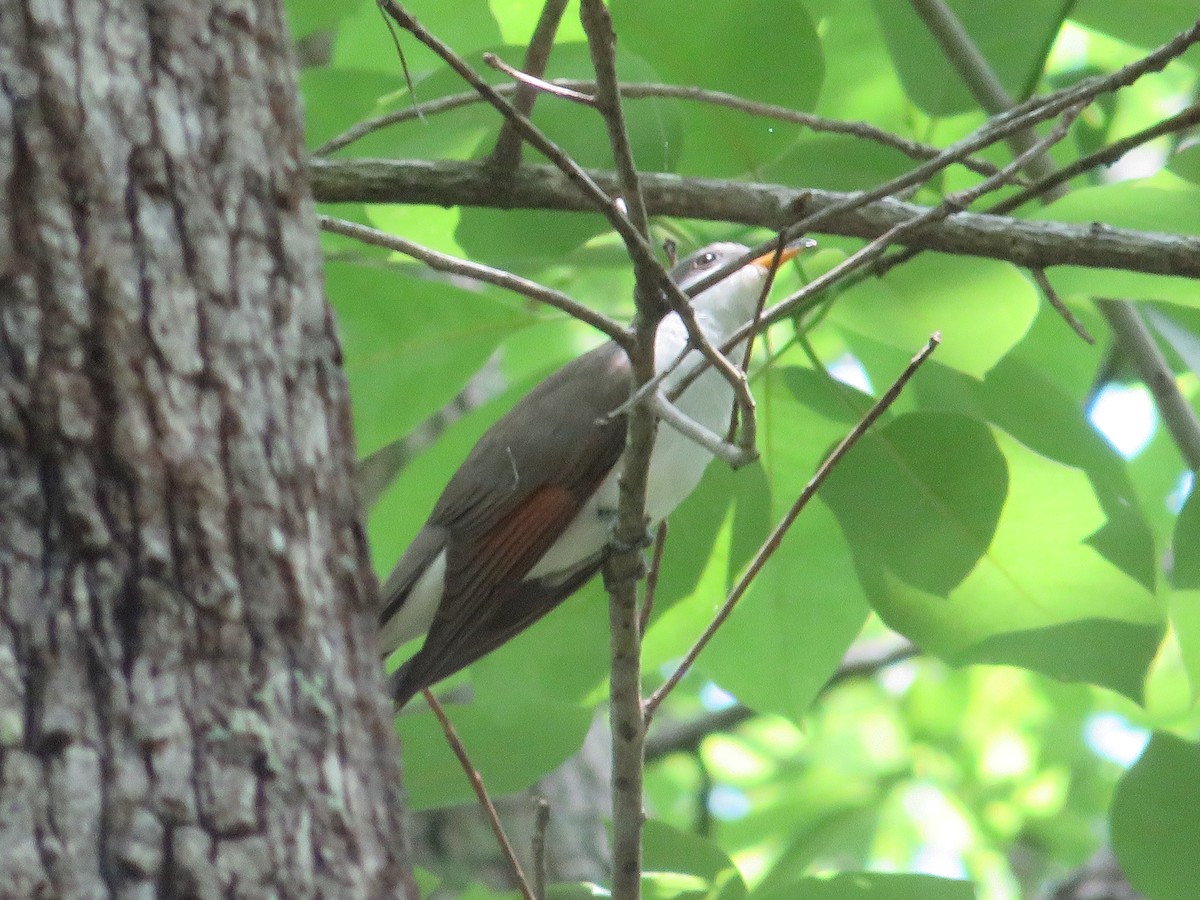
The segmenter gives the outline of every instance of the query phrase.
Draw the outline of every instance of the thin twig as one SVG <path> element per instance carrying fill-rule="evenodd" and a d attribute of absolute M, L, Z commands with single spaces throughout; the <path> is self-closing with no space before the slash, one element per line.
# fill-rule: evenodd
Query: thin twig
<path fill-rule="evenodd" d="M 886 146 L 914 159 L 923 160 L 931 159 L 942 153 L 941 148 L 906 139 L 861 121 L 840 121 L 748 99 L 731 94 L 692 86 L 654 83 L 631 82 L 618 85 L 623 100 L 676 99 L 732 109 L 754 116 L 806 127 L 814 132 L 844 134 Z M 430 100 L 417 107 L 407 107 L 362 121 L 318 147 L 313 154 L 318 156 L 328 155 L 386 127 L 424 117 L 428 117 L 485 101 L 476 91 L 470 91 Z M 581 97 L 591 97 L 596 88 L 595 81 L 572 79 L 530 80 L 526 73 L 508 73 L 545 90 L 547 84 L 567 99 L 583 102 Z M 997 166 L 985 160 L 967 157 L 959 164 L 985 177 L 995 172 Z M 517 90 L 517 85 L 496 86 L 497 92 L 504 96 L 513 96 Z"/>
<path fill-rule="evenodd" d="M 1063 319 L 1074 332 L 1089 345 L 1095 345 L 1095 339 L 1080 319 L 1069 309 L 1053 287 L 1043 269 L 1036 267 L 1029 270 L 1035 282 L 1050 305 Z"/>
<path fill-rule="evenodd" d="M 775 280 L 782 255 L 787 244 L 781 233 L 777 240 L 777 244 L 767 276 L 756 300 L 751 323 L 756 323 L 762 312 Z M 740 368 L 743 373 L 748 372 L 755 338 L 759 332 L 753 330 L 745 343 Z M 737 433 L 739 418 L 739 409 L 735 404 L 730 414 L 730 420 L 725 439 L 728 442 L 732 442 Z M 752 441 L 749 447 L 743 445 L 743 449 L 755 449 Z M 722 352 L 732 352 L 732 347 L 727 351 L 722 347 Z"/>
<path fill-rule="evenodd" d="M 1142 130 L 1110 144 L 1059 169 L 984 211 L 991 214 L 1004 215 L 1032 199 L 1045 196 L 1056 188 L 1077 176 L 1096 167 L 1113 164 L 1131 150 L 1159 137 L 1180 131 L 1200 122 L 1200 103 L 1194 103 L 1183 111 Z"/>
<path fill-rule="evenodd" d="M 552 49 L 555 36 L 568 0 L 546 0 L 525 55 L 524 68 L 529 77 L 536 79 L 544 73 Z M 505 119 L 491 155 L 491 160 L 499 172 L 510 172 L 519 166 L 521 159 L 521 137 L 510 119 Z M 523 116 L 530 116 L 539 91 L 526 83 L 518 86 L 513 101 L 513 108 Z M 485 54 L 484 59 L 488 63 L 488 56 L 495 60 L 494 54 Z"/>
<path fill-rule="evenodd" d="M 322 230 L 343 235 L 370 244 L 403 253 L 421 261 L 435 270 L 466 277 L 495 285 L 560 310 L 597 329 L 622 346 L 627 346 L 630 340 L 630 332 L 613 320 L 560 292 L 508 272 L 448 255 L 371 227 L 325 215 L 318 215 L 318 224 Z"/>
<path fill-rule="evenodd" d="M 525 900 L 536 900 L 533 890 L 527 880 L 513 849 L 501 824 L 495 807 L 487 791 L 480 774 L 473 764 L 453 725 L 445 713 L 441 705 L 429 689 L 423 689 L 423 696 L 440 723 L 447 741 L 468 778 L 480 804 L 489 820 L 492 830 L 503 853 L 509 863 L 518 886 Z"/>
<path fill-rule="evenodd" d="M 490 67 L 507 75 L 516 81 L 537 91 L 586 106 L 595 108 L 596 102 L 592 95 L 572 90 L 522 71 L 510 65 L 491 52 L 485 52 L 482 57 L 484 63 Z"/>
<path fill-rule="evenodd" d="M 757 452 L 728 442 L 720 435 L 683 413 L 660 392 L 655 392 L 649 402 L 657 417 L 681 434 L 708 451 L 734 469 L 745 466 L 757 458 Z"/>
<path fill-rule="evenodd" d="M 839 202 L 828 205 L 790 225 L 785 231 L 788 240 L 816 230 L 832 219 L 860 209 L 877 200 L 892 196 L 924 182 L 944 168 L 989 145 L 1058 115 L 1073 107 L 1088 103 L 1100 96 L 1132 83 L 1144 75 L 1159 70 L 1200 40 L 1200 18 L 1195 24 L 1142 58 L 1109 75 L 1089 78 L 1067 88 L 1028 100 L 991 119 L 970 135 L 956 142 L 929 161 L 890 181 L 868 191 L 856 193 Z M 725 276 L 743 261 L 738 258 L 690 287 L 692 295 L 702 291 Z M 749 250 L 744 259 L 770 252 L 773 239 Z"/>
<path fill-rule="evenodd" d="M 651 717 L 663 700 L 687 673 L 699 655 L 725 621 L 765 564 L 778 548 L 793 523 L 837 464 L 897 398 L 907 383 L 940 343 L 940 335 L 935 333 L 924 348 L 917 353 L 897 379 L 830 454 L 804 488 L 787 513 L 765 541 L 719 611 L 670 677 L 645 702 L 645 714 L 647 719 Z"/>
<path fill-rule="evenodd" d="M 881 256 L 889 246 L 904 237 L 920 231 L 961 211 L 983 194 L 1003 186 L 1029 159 L 1043 152 L 1066 135 L 1070 123 L 1083 108 L 1079 105 L 1065 109 L 1063 118 L 1049 134 L 1035 143 L 994 175 L 967 189 L 948 196 L 939 204 L 908 220 L 896 225 L 793 294 L 766 310 L 759 318 L 760 327 L 765 327 L 793 314 L 799 305 L 854 270 L 863 268 Z M 747 335 L 751 328 L 744 326 L 734 333 L 733 339 L 741 339 Z"/>

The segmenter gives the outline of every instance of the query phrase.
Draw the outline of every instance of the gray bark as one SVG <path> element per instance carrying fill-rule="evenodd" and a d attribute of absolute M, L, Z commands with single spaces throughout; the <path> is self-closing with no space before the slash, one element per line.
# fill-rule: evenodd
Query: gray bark
<path fill-rule="evenodd" d="M 410 882 L 400 826 L 398 751 L 381 687 L 372 613 L 375 591 L 353 489 L 348 400 L 331 314 L 324 301 L 288 36 L 278 1 L 171 0 L 8 0 L 0 13 L 0 874 L 4 897 L 397 896 Z"/>

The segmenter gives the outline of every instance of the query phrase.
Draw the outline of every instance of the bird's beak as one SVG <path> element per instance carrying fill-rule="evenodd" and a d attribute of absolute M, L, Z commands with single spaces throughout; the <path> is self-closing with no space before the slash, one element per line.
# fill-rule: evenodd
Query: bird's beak
<path fill-rule="evenodd" d="M 750 262 L 768 271 L 776 269 L 802 252 L 817 246 L 817 242 L 809 238 L 801 238 L 788 243 L 780 252 L 774 249 Z"/>

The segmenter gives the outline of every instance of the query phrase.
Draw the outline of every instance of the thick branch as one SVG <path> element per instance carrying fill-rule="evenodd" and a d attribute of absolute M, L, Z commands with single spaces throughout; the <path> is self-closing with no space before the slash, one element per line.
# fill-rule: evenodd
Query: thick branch
<path fill-rule="evenodd" d="M 904 245 L 932 251 L 1005 260 L 1024 267 L 1081 266 L 1200 278 L 1200 237 L 1117 228 L 1108 225 L 1036 221 L 965 212 L 902 239 Z M 501 190 L 482 163 L 374 160 L 340 161 L 312 160 L 310 171 L 315 198 L 324 202 L 383 202 L 594 212 L 594 202 L 580 194 L 561 174 L 549 166 L 522 166 Z M 804 202 L 806 212 L 815 213 L 851 198 L 849 194 L 765 184 L 714 180 L 641 172 L 641 184 L 648 214 L 727 222 L 778 229 L 796 220 L 795 205 Z M 928 210 L 920 205 L 887 199 L 822 222 L 821 233 L 872 239 Z M 613 173 L 592 171 L 588 175 L 608 194 L 615 196 L 620 190 Z"/>

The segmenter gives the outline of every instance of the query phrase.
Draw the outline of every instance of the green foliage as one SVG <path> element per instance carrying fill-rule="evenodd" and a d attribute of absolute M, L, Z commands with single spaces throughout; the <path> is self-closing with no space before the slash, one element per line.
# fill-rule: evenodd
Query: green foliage
<path fill-rule="evenodd" d="M 820 462 L 936 330 L 945 342 L 892 409 L 834 472 L 657 720 L 664 725 L 709 714 L 718 686 L 755 712 L 738 726 L 654 759 L 648 769 L 644 895 L 714 899 L 1035 897 L 1094 853 L 1111 821 L 1112 842 L 1134 885 L 1151 898 L 1191 897 L 1200 874 L 1195 700 L 1200 688 L 1200 503 L 1179 494 L 1185 463 L 1161 421 L 1143 449 L 1121 454 L 1088 418 L 1098 388 L 1137 379 L 1091 302 L 1097 296 L 1140 301 L 1189 400 L 1196 398 L 1200 292 L 1194 279 L 1055 265 L 1049 282 L 1100 343 L 1089 347 L 1049 308 L 1030 274 L 1000 260 L 925 254 L 878 277 L 835 287 L 814 315 L 775 325 L 761 344 L 751 377 L 760 415 L 761 465 L 734 474 L 717 466 L 673 518 L 655 609 L 643 646 L 647 688 L 655 687 L 694 640 Z M 492 287 L 469 286 L 343 239 L 328 239 L 327 287 L 341 326 L 360 450 L 367 452 L 401 436 L 442 406 L 496 351 L 508 388 L 448 427 L 402 473 L 369 520 L 378 570 L 387 572 L 476 438 L 540 377 L 598 340 L 585 326 Z M 623 81 L 697 86 L 879 128 L 945 147 L 986 119 L 913 10 L 900 0 L 612 1 Z M 476 701 L 450 713 L 493 792 L 521 790 L 575 751 L 607 691 L 607 608 L 598 584 L 468 671 Z M 635 159 L 643 170 L 844 190 L 875 187 L 916 164 L 894 147 L 690 100 L 639 97 L 625 102 Z M 632 277 L 622 249 L 599 214 L 379 205 L 328 210 L 445 251 L 502 267 L 553 286 L 624 321 L 632 314 Z M 1017 100 L 1115 70 L 1193 22 L 1195 2 L 950 2 L 1008 92 Z M 297 35 L 332 39 L 329 62 L 301 72 L 312 148 L 362 119 L 411 107 L 394 45 L 374 4 L 287 0 Z M 1151 145 L 1161 156 L 1140 174 L 1088 172 L 1051 204 L 1024 206 L 1013 216 L 1200 235 L 1197 150 L 1172 135 Z M 1159 121 L 1196 96 L 1195 51 L 1088 108 L 1052 156 L 1061 165 Z M 485 50 L 519 66 L 541 3 L 415 0 L 406 6 L 494 85 L 509 80 L 481 63 Z M 471 160 L 491 152 L 501 120 L 475 101 L 451 111 L 389 125 L 336 155 Z M 417 705 L 399 718 L 409 795 L 416 808 L 469 801 L 470 790 L 432 719 Z M 533 120 L 586 166 L 612 168 L 604 125 L 592 109 L 542 96 Z M 884 638 L 891 628 L 919 646 L 920 657 L 823 689 L 854 640 Z M 442 62 L 400 33 L 420 102 L 468 90 Z M 573 2 L 558 33 L 547 77 L 590 78 L 589 55 Z M 684 251 L 715 238 L 757 242 L 770 234 L 727 223 L 657 220 L 654 238 L 673 237 Z M 822 250 L 779 276 L 776 298 L 832 267 L 862 242 L 819 234 Z M 926 205 L 980 177 L 954 166 L 910 198 Z M 594 896 L 590 887 L 559 885 L 550 896 Z M 1001 144 L 981 154 L 999 165 L 1012 158 Z M 1133 769 L 1140 734 L 1156 734 Z"/>

